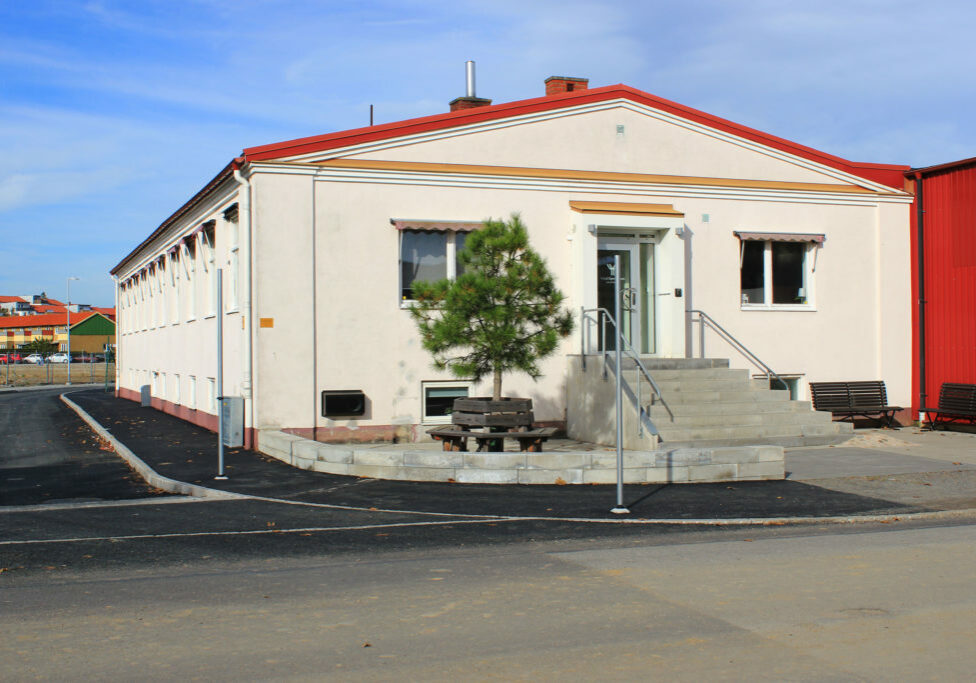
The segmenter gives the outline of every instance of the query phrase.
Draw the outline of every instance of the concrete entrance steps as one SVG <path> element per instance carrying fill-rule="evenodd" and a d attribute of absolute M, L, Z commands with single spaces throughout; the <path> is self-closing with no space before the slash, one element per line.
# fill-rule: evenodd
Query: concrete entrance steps
<path fill-rule="evenodd" d="M 766 380 L 753 380 L 747 370 L 729 369 L 728 359 L 660 359 L 647 357 L 641 359 L 659 387 L 664 399 L 674 416 L 672 420 L 667 410 L 660 402 L 654 403 L 647 399 L 643 403 L 660 434 L 660 448 L 707 448 L 766 444 L 787 447 L 829 445 L 848 439 L 853 430 L 850 424 L 832 421 L 830 413 L 813 411 L 810 402 L 789 400 L 788 392 L 768 389 Z M 635 364 L 633 360 L 623 362 L 624 378 L 632 378 Z M 647 381 L 642 378 L 641 395 L 646 398 L 652 393 Z"/>

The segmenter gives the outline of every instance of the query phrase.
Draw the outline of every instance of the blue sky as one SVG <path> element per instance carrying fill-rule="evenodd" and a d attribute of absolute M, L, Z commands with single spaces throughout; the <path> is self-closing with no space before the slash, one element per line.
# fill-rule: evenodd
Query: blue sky
<path fill-rule="evenodd" d="M 622 83 L 853 160 L 922 166 L 976 156 L 976 75 L 971 54 L 976 4 L 968 1 L 836 0 L 711 0 L 590 2 L 571 0 L 404 0 L 400 1 L 266 0 L 0 0 L 0 294 L 46 293 L 63 299 L 68 275 L 82 278 L 71 288 L 72 300 L 110 306 L 113 295 L 108 270 L 245 147 L 366 125 L 370 103 L 377 123 L 442 112 L 450 100 L 464 93 L 464 60 L 478 62 L 478 95 L 502 102 L 539 96 L 547 75 L 587 76 L 592 86 Z"/>

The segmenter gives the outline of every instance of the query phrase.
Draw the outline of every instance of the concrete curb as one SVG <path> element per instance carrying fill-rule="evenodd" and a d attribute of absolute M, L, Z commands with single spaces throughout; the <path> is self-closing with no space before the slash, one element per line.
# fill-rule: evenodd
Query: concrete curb
<path fill-rule="evenodd" d="M 61 394 L 60 398 L 67 405 L 101 437 L 109 443 L 118 455 L 124 459 L 150 486 L 173 493 L 189 496 L 214 499 L 250 499 L 246 495 L 222 491 L 194 484 L 178 481 L 159 474 L 123 444 L 79 406 L 68 398 L 66 394 Z"/>
<path fill-rule="evenodd" d="M 348 506 L 281 499 L 232 493 L 171 479 L 157 473 L 96 421 L 84 410 L 62 393 L 60 399 L 73 410 L 101 437 L 107 440 L 120 455 L 151 485 L 166 491 L 200 498 L 221 499 L 246 499 L 322 508 L 385 513 L 430 515 L 434 517 L 459 517 L 474 521 L 492 522 L 541 521 L 598 524 L 708 526 L 725 526 L 730 527 L 835 524 L 887 523 L 922 521 L 939 521 L 976 518 L 976 508 L 895 514 L 815 517 L 727 518 L 672 519 L 662 518 L 605 518 L 495 515 L 476 515 L 468 513 L 441 513 Z M 441 524 L 446 522 L 431 522 Z"/>
<path fill-rule="evenodd" d="M 50 390 L 69 389 L 73 390 L 105 386 L 101 381 L 96 383 L 75 383 L 70 385 L 66 384 L 33 385 L 17 386 L 0 386 L 0 394 L 5 393 L 16 393 L 33 391 Z"/>

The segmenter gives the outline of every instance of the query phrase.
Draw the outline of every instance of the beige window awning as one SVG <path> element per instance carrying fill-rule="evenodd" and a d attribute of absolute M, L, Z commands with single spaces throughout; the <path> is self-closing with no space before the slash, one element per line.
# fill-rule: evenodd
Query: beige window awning
<path fill-rule="evenodd" d="M 734 235 L 743 241 L 770 241 L 793 242 L 810 242 L 821 244 L 825 241 L 825 235 L 821 234 L 791 233 L 757 232 L 734 231 Z"/>
<path fill-rule="evenodd" d="M 389 222 L 398 230 L 411 230 L 435 232 L 470 232 L 480 229 L 484 226 L 484 222 L 456 221 L 412 220 L 391 218 Z"/>

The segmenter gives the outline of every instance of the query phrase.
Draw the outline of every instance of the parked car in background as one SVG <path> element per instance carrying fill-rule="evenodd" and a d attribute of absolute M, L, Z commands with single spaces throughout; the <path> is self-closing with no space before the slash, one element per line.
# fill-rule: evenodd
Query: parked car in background
<path fill-rule="evenodd" d="M 44 364 L 44 358 L 39 354 L 34 353 L 29 355 L 24 358 L 24 362 L 34 364 Z"/>
<path fill-rule="evenodd" d="M 51 363 L 68 363 L 69 359 L 68 355 L 62 352 L 60 353 L 56 353 L 48 356 L 47 361 Z"/>
<path fill-rule="evenodd" d="M 17 353 L 6 353 L 4 354 L 0 354 L 0 364 L 14 363 L 18 363 L 23 362 L 23 358 L 21 354 Z"/>
<path fill-rule="evenodd" d="M 72 362 L 81 363 L 92 363 L 97 362 L 96 357 L 92 354 L 85 353 L 81 353 L 73 356 Z"/>

